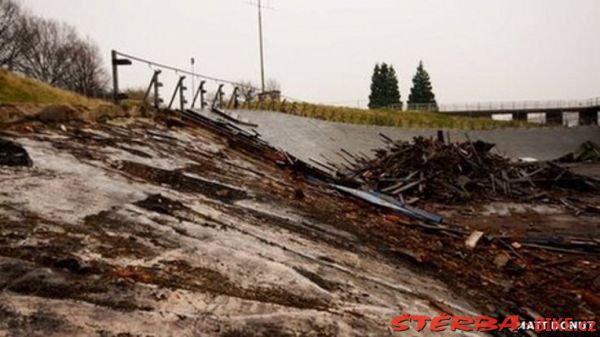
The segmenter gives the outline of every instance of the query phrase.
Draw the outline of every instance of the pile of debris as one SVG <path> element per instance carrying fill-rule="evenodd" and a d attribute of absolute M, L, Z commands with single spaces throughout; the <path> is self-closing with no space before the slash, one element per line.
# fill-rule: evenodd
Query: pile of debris
<path fill-rule="evenodd" d="M 595 162 L 600 162 L 600 146 L 594 142 L 588 141 L 583 143 L 578 150 L 572 153 L 566 155 L 558 159 L 559 162 L 570 163 L 586 162 L 590 163 Z"/>
<path fill-rule="evenodd" d="M 336 166 L 338 174 L 345 185 L 358 185 L 365 189 L 382 192 L 410 204 L 420 199 L 437 201 L 444 203 L 461 203 L 472 200 L 492 198 L 502 196 L 524 200 L 531 200 L 548 197 L 547 191 L 552 188 L 575 189 L 579 191 L 593 191 L 600 187 L 599 181 L 577 175 L 552 162 L 538 163 L 513 163 L 508 159 L 490 151 L 495 145 L 479 141 L 475 142 L 449 143 L 439 139 L 414 138 L 412 142 L 394 141 L 384 135 L 381 135 L 387 145 L 385 149 L 375 149 L 375 158 L 371 159 L 344 151 L 346 164 Z"/>

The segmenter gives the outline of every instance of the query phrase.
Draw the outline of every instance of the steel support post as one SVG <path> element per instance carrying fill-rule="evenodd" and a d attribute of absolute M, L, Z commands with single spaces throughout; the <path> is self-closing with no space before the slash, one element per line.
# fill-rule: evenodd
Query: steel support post
<path fill-rule="evenodd" d="M 212 104 L 212 108 L 216 108 L 217 102 L 219 103 L 219 106 L 217 107 L 222 108 L 223 106 L 223 90 L 224 84 L 220 84 L 213 100 Z"/>
<path fill-rule="evenodd" d="M 228 105 L 229 108 L 237 109 L 239 105 L 239 88 L 236 86 L 234 89 Z"/>
<path fill-rule="evenodd" d="M 117 105 L 123 97 L 119 92 L 119 85 L 118 66 L 122 66 L 131 65 L 132 61 L 128 59 L 119 59 L 117 51 L 113 50 L 111 52 L 112 76 L 113 74 L 113 100 Z"/>
<path fill-rule="evenodd" d="M 163 86 L 163 83 L 160 82 L 157 74 L 155 83 L 154 84 L 154 105 L 156 109 L 160 109 L 160 105 L 163 101 L 160 97 L 159 92 L 159 88 Z"/>
<path fill-rule="evenodd" d="M 198 98 L 199 96 L 200 98 L 200 108 L 203 109 L 207 104 L 205 101 L 205 95 L 207 91 L 204 88 L 206 81 L 202 80 L 194 96 L 192 101 L 191 108 L 193 109 Z"/>
<path fill-rule="evenodd" d="M 168 109 L 171 110 L 173 104 L 178 93 L 181 93 L 180 88 L 182 85 L 183 87 L 183 82 L 185 78 L 185 76 L 180 76 L 176 87 L 173 93 L 172 97 L 168 106 Z"/>
<path fill-rule="evenodd" d="M 151 91 L 153 90 L 154 96 L 153 104 L 156 109 L 158 109 L 162 101 L 159 96 L 159 88 L 163 85 L 159 80 L 159 75 L 163 72 L 160 70 L 155 70 L 151 81 L 145 93 L 143 101 L 145 102 L 147 101 Z"/>
<path fill-rule="evenodd" d="M 183 81 L 185 78 L 184 76 L 181 81 L 181 85 L 179 86 L 180 110 L 183 111 L 184 111 L 185 107 L 185 105 L 187 102 L 187 100 L 185 98 L 185 92 L 187 89 L 184 84 Z"/>

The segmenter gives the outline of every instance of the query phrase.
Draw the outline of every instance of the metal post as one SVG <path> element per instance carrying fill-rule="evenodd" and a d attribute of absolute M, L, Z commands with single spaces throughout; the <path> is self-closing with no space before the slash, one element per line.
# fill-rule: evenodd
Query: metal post
<path fill-rule="evenodd" d="M 204 90 L 204 86 L 206 82 L 207 81 L 201 81 L 200 85 L 199 85 L 198 89 L 194 95 L 193 100 L 191 106 L 192 110 L 195 106 L 195 104 L 199 96 L 200 96 L 200 108 L 203 109 L 206 105 L 204 98 L 204 94 L 206 93 L 206 90 Z"/>
<path fill-rule="evenodd" d="M 180 92 L 180 88 L 183 84 L 183 80 L 185 79 L 185 76 L 180 76 L 180 79 L 179 79 L 176 87 L 173 94 L 169 104 L 168 107 L 168 108 L 170 111 L 174 102 L 178 92 Z"/>
<path fill-rule="evenodd" d="M 223 89 L 224 85 L 220 85 L 218 89 L 219 104 L 219 108 L 223 108 L 224 104 L 223 105 L 224 93 Z"/>
<path fill-rule="evenodd" d="M 185 105 L 187 102 L 186 98 L 185 100 L 185 95 L 184 93 L 187 89 L 188 88 L 184 86 L 183 81 L 185 78 L 186 77 L 182 77 L 181 84 L 179 87 L 180 103 L 180 110 L 183 111 L 184 111 Z"/>
<path fill-rule="evenodd" d="M 113 100 L 115 104 L 118 104 L 119 99 L 118 95 L 119 93 L 118 72 L 117 57 L 117 53 L 114 49 L 111 52 L 111 60 L 113 76 Z"/>
<path fill-rule="evenodd" d="M 238 91 L 239 93 L 239 89 L 236 85 L 233 92 L 228 105 L 230 108 L 237 109 L 239 104 L 238 95 L 239 97 Z"/>
<path fill-rule="evenodd" d="M 154 85 L 154 107 L 157 109 L 161 108 L 160 107 L 160 103 L 164 102 L 163 101 L 160 97 L 159 92 L 159 88 L 163 86 L 163 82 L 162 84 L 159 80 L 159 74 L 162 72 L 159 70 L 157 70 L 156 79 Z"/>
<path fill-rule="evenodd" d="M 128 59 L 118 59 L 118 52 L 115 50 L 111 50 L 111 60 L 113 75 L 113 100 L 117 105 L 122 96 L 119 92 L 118 67 L 118 66 L 123 65 L 131 65 L 132 61 Z"/>
<path fill-rule="evenodd" d="M 261 0 L 258 0 L 258 10 L 259 30 L 260 50 L 261 72 L 261 85 L 262 93 L 266 92 L 265 91 L 265 83 L 264 62 L 263 40 L 262 19 L 262 9 Z"/>
<path fill-rule="evenodd" d="M 160 101 L 160 99 L 158 96 L 158 88 L 163 85 L 159 81 L 159 74 L 163 71 L 159 70 L 155 70 L 151 81 L 145 93 L 143 100 L 144 104 L 146 102 L 152 89 L 154 89 L 154 107 L 158 109 Z"/>
<path fill-rule="evenodd" d="M 203 81 L 201 85 L 202 90 L 201 91 L 200 93 L 201 109 L 204 109 L 207 105 L 208 107 L 208 102 L 206 102 L 205 94 L 208 92 L 204 89 L 205 81 Z"/>
<path fill-rule="evenodd" d="M 219 102 L 219 108 L 222 108 L 223 104 L 223 93 L 222 89 L 224 86 L 224 84 L 220 84 L 213 100 L 212 104 L 212 108 L 216 108 L 217 102 Z"/>

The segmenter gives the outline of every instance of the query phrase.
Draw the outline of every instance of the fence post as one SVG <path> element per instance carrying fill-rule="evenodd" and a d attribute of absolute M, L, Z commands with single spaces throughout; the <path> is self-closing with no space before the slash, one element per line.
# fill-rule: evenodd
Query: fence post
<path fill-rule="evenodd" d="M 204 96 L 206 92 L 204 88 L 206 82 L 204 79 L 200 84 L 195 94 L 194 95 L 191 107 L 193 109 L 198 98 L 200 95 L 200 108 L 203 109 L 207 104 L 205 101 Z"/>
<path fill-rule="evenodd" d="M 172 97 L 168 106 L 168 108 L 170 111 L 174 102 L 178 92 L 181 94 L 180 88 L 183 84 L 183 80 L 185 79 L 185 76 L 180 76 L 176 87 L 173 93 Z"/>
<path fill-rule="evenodd" d="M 155 108 L 158 109 L 161 101 L 162 101 L 159 96 L 159 89 L 162 85 L 163 84 L 159 82 L 159 74 L 163 71 L 159 70 L 155 70 L 151 81 L 149 86 L 145 93 L 143 100 L 144 103 L 147 102 L 150 93 L 154 88 L 154 103 L 153 103 Z"/>
<path fill-rule="evenodd" d="M 220 84 L 214 98 L 213 97 L 212 108 L 216 108 L 217 102 L 219 103 L 219 108 L 222 108 L 223 104 L 223 92 L 222 90 L 224 86 L 224 84 Z"/>
<path fill-rule="evenodd" d="M 187 87 L 185 87 L 183 81 L 185 78 L 185 76 L 182 76 L 181 83 L 180 87 L 179 85 L 180 105 L 180 110 L 183 111 L 184 111 L 185 105 L 187 102 L 186 98 L 185 100 L 185 95 L 184 93 L 187 89 Z"/>
<path fill-rule="evenodd" d="M 118 59 L 118 52 L 115 50 L 111 50 L 111 59 L 113 78 L 113 100 L 115 104 L 119 104 L 119 100 L 123 97 L 119 93 L 118 67 L 122 65 L 130 65 L 132 64 L 131 60 L 127 59 Z"/>
<path fill-rule="evenodd" d="M 163 82 L 162 84 L 159 80 L 159 76 L 160 72 L 159 70 L 158 73 L 156 75 L 156 80 L 154 84 L 154 104 L 156 109 L 159 109 L 160 107 L 160 103 L 162 103 L 164 101 L 160 98 L 159 93 L 159 88 L 163 86 Z"/>
<path fill-rule="evenodd" d="M 239 89 L 237 86 L 235 86 L 231 97 L 228 104 L 228 108 L 230 108 L 237 109 L 238 107 L 239 101 L 238 103 Z"/>

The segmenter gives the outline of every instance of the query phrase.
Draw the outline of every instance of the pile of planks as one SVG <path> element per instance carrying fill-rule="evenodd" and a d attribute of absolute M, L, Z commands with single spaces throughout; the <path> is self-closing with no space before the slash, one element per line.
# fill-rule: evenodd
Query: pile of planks
<path fill-rule="evenodd" d="M 442 140 L 417 137 L 410 142 L 394 141 L 382 134 L 386 148 L 375 150 L 375 157 L 371 159 L 361 155 L 354 155 L 343 150 L 346 164 L 336 166 L 342 182 L 353 185 L 359 185 L 368 190 L 378 191 L 397 198 L 409 204 L 419 199 L 439 201 L 445 203 L 459 203 L 482 198 L 486 199 L 502 196 L 530 200 L 548 197 L 548 191 L 555 188 L 584 190 L 594 190 L 598 188 L 598 182 L 575 174 L 551 162 L 539 163 L 513 163 L 508 159 L 490 151 L 495 145 L 479 141 L 475 142 L 449 143 Z"/>

